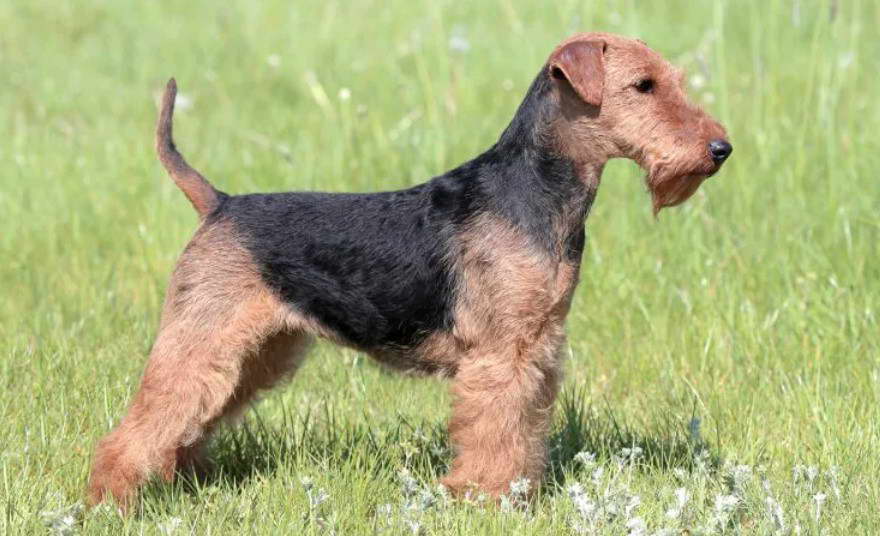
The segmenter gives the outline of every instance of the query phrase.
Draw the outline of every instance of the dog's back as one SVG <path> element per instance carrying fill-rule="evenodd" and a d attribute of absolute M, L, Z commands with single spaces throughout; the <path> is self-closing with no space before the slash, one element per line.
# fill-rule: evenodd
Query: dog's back
<path fill-rule="evenodd" d="M 450 326 L 454 281 L 448 261 L 449 246 L 456 227 L 451 218 L 432 204 L 428 184 L 406 190 L 367 194 L 287 193 L 232 196 L 210 218 L 230 221 L 260 268 L 265 283 L 294 308 L 322 323 L 345 343 L 360 349 L 376 351 L 386 347 L 412 347 L 427 334 Z"/>

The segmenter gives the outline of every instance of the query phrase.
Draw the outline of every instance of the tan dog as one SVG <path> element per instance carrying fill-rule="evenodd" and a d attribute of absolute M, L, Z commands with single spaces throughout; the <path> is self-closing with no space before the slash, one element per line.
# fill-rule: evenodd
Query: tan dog
<path fill-rule="evenodd" d="M 557 46 L 537 76 L 508 128 L 487 152 L 453 170 L 408 190 L 367 194 L 288 193 L 229 196 L 214 189 L 175 149 L 170 132 L 176 84 L 169 82 L 157 131 L 157 147 L 161 162 L 198 211 L 202 223 L 181 256 L 168 287 L 160 328 L 139 391 L 122 423 L 98 445 L 88 490 L 92 504 L 111 496 L 126 508 L 144 481 L 155 472 L 170 480 L 176 471 L 196 461 L 203 443 L 224 418 L 241 410 L 261 390 L 268 389 L 295 371 L 315 335 L 367 353 L 383 364 L 409 372 L 430 373 L 451 379 L 454 401 L 450 432 L 456 455 L 444 484 L 457 493 L 475 486 L 494 496 L 505 493 L 513 480 L 523 477 L 539 482 L 545 469 L 546 437 L 561 376 L 564 322 L 577 281 L 585 236 L 584 224 L 607 159 L 630 158 L 645 168 L 655 211 L 683 202 L 725 161 L 732 149 L 721 126 L 686 99 L 681 74 L 642 42 L 608 34 L 579 34 Z"/>

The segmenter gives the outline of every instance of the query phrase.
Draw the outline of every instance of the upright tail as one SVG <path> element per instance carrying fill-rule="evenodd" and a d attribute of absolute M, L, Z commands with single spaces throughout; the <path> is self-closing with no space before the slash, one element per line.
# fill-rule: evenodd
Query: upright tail
<path fill-rule="evenodd" d="M 168 81 L 163 97 L 161 110 L 156 130 L 155 146 L 159 159 L 178 187 L 182 190 L 194 207 L 201 219 L 211 213 L 219 204 L 221 194 L 197 171 L 191 167 L 177 150 L 172 139 L 172 121 L 177 87 L 176 82 L 173 78 Z"/>

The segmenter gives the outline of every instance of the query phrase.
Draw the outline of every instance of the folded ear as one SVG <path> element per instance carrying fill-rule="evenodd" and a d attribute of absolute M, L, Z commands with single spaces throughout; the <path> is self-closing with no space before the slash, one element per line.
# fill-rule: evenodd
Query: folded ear
<path fill-rule="evenodd" d="M 562 46 L 552 54 L 548 63 L 551 75 L 554 79 L 567 81 L 578 95 L 587 103 L 594 106 L 601 106 L 605 74 L 604 67 L 604 54 L 606 43 L 600 40 L 576 40 Z"/>

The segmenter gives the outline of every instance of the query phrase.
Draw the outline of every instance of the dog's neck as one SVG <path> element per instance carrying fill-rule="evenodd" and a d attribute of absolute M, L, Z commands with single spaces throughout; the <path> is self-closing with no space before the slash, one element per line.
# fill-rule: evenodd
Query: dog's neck
<path fill-rule="evenodd" d="M 550 78 L 546 65 L 535 78 L 509 126 L 504 131 L 495 147 L 505 152 L 528 150 L 545 158 L 571 162 L 575 175 L 588 190 L 598 188 L 603 168 L 609 157 L 608 140 L 596 138 L 593 133 L 598 130 L 594 123 L 598 115 L 598 108 L 587 105 L 566 85 L 559 85 Z"/>
<path fill-rule="evenodd" d="M 563 110 L 553 82 L 544 68 L 535 79 L 511 122 L 494 146 L 466 166 L 478 169 L 477 179 L 488 209 L 499 213 L 549 248 L 557 250 L 579 236 L 583 239 L 583 225 L 595 197 L 606 158 L 582 149 L 573 153 L 560 143 L 559 125 L 564 123 Z M 575 253 L 580 256 L 582 243 Z"/>

